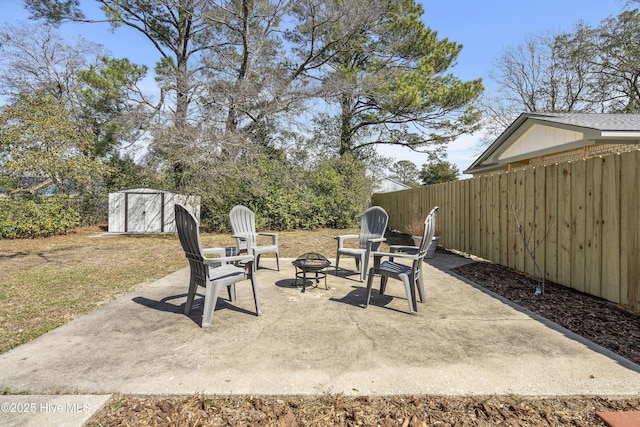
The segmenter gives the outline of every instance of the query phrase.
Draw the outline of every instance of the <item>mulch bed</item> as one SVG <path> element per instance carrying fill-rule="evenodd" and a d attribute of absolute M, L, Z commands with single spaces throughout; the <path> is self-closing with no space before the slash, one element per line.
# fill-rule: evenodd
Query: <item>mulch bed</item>
<path fill-rule="evenodd" d="M 640 399 L 615 400 L 593 397 L 526 399 L 511 396 L 501 397 L 444 397 L 440 396 L 348 397 L 332 395 L 311 397 L 231 397 L 207 398 L 198 396 L 176 399 L 140 399 L 125 397 L 115 400 L 87 425 L 92 426 L 275 426 L 283 427 L 322 426 L 396 426 L 411 427 L 434 426 L 480 426 L 484 427 L 507 426 L 605 426 L 596 415 L 596 411 L 613 411 L 640 410 Z"/>

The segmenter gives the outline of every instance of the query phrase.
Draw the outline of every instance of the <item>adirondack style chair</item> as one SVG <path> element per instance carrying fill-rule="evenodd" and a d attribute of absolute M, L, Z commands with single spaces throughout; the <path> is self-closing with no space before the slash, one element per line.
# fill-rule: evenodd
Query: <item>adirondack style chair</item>
<path fill-rule="evenodd" d="M 434 207 L 425 220 L 422 238 L 420 246 L 406 246 L 394 245 L 390 246 L 390 253 L 378 252 L 371 253 L 374 259 L 372 268 L 370 269 L 367 284 L 365 308 L 369 305 L 371 295 L 374 275 L 381 276 L 380 286 L 380 295 L 385 293 L 388 278 L 399 280 L 403 283 L 409 306 L 410 314 L 417 314 L 416 285 L 421 303 L 425 301 L 424 281 L 422 271 L 423 262 L 429 246 L 435 232 L 435 226 L 438 207 Z M 411 261 L 410 265 L 394 262 L 395 257 Z M 390 258 L 386 261 L 382 261 L 383 258 Z"/>
<path fill-rule="evenodd" d="M 250 209 L 242 205 L 237 205 L 231 211 L 229 215 L 233 236 L 236 240 L 238 253 L 246 252 L 255 256 L 255 269 L 259 267 L 260 256 L 265 253 L 275 253 L 277 266 L 277 270 L 280 271 L 279 262 L 278 234 L 272 233 L 256 232 L 255 221 L 255 215 Z M 271 244 L 267 245 L 258 245 L 257 240 L 258 236 L 266 236 L 271 238 Z"/>
<path fill-rule="evenodd" d="M 365 211 L 361 217 L 360 235 L 353 234 L 336 236 L 337 243 L 336 264 L 336 275 L 338 271 L 339 261 L 341 255 L 351 256 L 355 258 L 356 266 L 360 273 L 360 281 L 364 282 L 367 273 L 367 269 L 370 253 L 379 249 L 381 242 L 385 241 L 384 235 L 388 221 L 388 215 L 382 207 L 374 206 Z M 345 242 L 350 239 L 359 239 L 359 245 L 355 248 L 345 246 Z"/>
<path fill-rule="evenodd" d="M 205 287 L 205 293 L 201 326 L 205 328 L 210 326 L 220 290 L 226 286 L 230 301 L 235 303 L 236 297 L 235 283 L 249 279 L 251 282 L 256 310 L 256 315 L 260 315 L 258 290 L 253 267 L 254 258 L 252 255 L 226 256 L 226 248 L 211 248 L 203 249 L 201 243 L 197 220 L 183 205 L 175 204 L 175 220 L 180 242 L 190 265 L 190 280 L 184 314 L 189 315 L 199 285 Z M 214 258 L 206 256 L 218 255 Z M 239 266 L 235 263 L 245 263 Z"/>

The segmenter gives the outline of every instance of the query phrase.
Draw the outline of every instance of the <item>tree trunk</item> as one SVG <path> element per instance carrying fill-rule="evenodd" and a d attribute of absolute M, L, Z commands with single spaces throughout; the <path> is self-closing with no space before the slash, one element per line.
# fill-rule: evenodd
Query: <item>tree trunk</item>
<path fill-rule="evenodd" d="M 191 24 L 192 16 L 188 13 L 182 10 L 179 15 L 178 32 L 178 39 L 175 53 L 176 55 L 176 107 L 174 121 L 176 128 L 181 129 L 185 129 L 187 124 L 189 99 L 189 87 L 188 64 L 189 55 L 188 52 L 188 46 L 190 38 Z"/>
<path fill-rule="evenodd" d="M 254 2 L 251 0 L 242 0 L 242 16 L 243 20 L 242 35 L 242 59 L 236 81 L 236 93 L 241 93 L 241 88 L 246 78 L 249 65 L 249 43 L 250 31 L 249 24 L 250 14 L 254 8 Z M 237 130 L 238 122 L 238 113 L 235 104 L 234 96 L 231 96 L 228 114 L 226 124 L 226 131 L 231 132 Z"/>
<path fill-rule="evenodd" d="M 340 139 L 340 146 L 339 153 L 341 157 L 346 154 L 351 153 L 352 149 L 352 104 L 353 100 L 352 96 L 343 94 L 341 97 L 341 112 L 340 116 L 341 120 Z"/>

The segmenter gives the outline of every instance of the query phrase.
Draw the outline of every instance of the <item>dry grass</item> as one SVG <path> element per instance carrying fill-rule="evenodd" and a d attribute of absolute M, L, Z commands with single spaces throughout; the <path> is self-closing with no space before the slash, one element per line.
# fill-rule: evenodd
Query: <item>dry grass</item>
<path fill-rule="evenodd" d="M 78 229 L 66 235 L 46 238 L 21 240 L 0 240 L 0 267 L 3 276 L 0 285 L 0 353 L 5 352 L 77 317 L 87 313 L 121 295 L 131 291 L 140 285 L 154 281 L 187 265 L 176 234 L 154 235 L 107 235 L 98 227 Z M 332 257 L 337 246 L 333 237 L 340 234 L 354 233 L 358 230 L 336 230 L 323 229 L 312 231 L 279 232 L 280 256 L 284 258 L 296 257 L 305 252 L 319 252 Z M 202 242 L 205 247 L 235 245 L 229 234 L 202 234 Z"/>

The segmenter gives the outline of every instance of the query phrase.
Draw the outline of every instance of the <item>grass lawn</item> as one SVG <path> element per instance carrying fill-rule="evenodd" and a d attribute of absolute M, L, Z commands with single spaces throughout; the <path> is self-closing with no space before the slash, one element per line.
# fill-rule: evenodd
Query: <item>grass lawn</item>
<path fill-rule="evenodd" d="M 188 265 L 176 234 L 150 235 L 109 235 L 96 226 L 74 230 L 67 235 L 35 239 L 0 240 L 0 270 L 2 274 L 0 285 L 0 354 L 7 351 L 94 309 L 143 284 L 149 283 Z M 311 231 L 279 232 L 280 258 L 294 258 L 305 252 L 319 252 L 328 257 L 335 257 L 336 243 L 333 237 L 342 234 L 357 233 L 357 229 L 345 230 L 322 229 Z M 202 234 L 203 247 L 233 246 L 236 242 L 227 234 Z"/>

